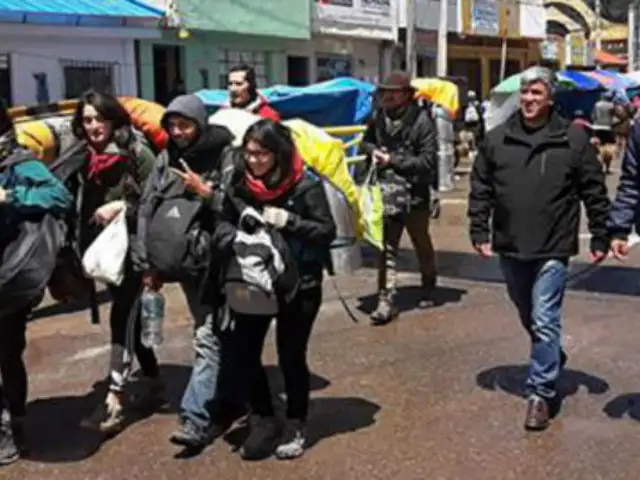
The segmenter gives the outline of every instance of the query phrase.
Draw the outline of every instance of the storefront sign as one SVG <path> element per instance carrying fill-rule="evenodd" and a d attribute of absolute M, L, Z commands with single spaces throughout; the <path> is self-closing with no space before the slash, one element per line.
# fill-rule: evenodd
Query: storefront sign
<path fill-rule="evenodd" d="M 557 61 L 559 57 L 559 42 L 554 40 L 548 40 L 543 41 L 540 45 L 541 51 L 541 57 L 546 60 Z"/>
<path fill-rule="evenodd" d="M 471 20 L 473 33 L 476 34 L 496 36 L 500 34 L 500 27 L 498 7 L 496 0 L 474 0 L 471 12 Z"/>
<path fill-rule="evenodd" d="M 358 36 L 365 38 L 374 38 L 394 40 L 396 36 L 397 28 L 396 12 L 397 0 L 315 0 L 313 23 L 313 30 L 325 34 Z"/>

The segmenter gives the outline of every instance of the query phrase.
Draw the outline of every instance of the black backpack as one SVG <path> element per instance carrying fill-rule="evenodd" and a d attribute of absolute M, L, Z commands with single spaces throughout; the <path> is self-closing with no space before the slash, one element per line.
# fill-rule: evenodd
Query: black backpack
<path fill-rule="evenodd" d="M 58 264 L 58 256 L 65 244 L 69 230 L 66 218 L 62 218 L 51 213 L 22 217 L 8 241 L 3 242 L 0 253 L 0 311 L 0 317 L 14 314 L 37 306 L 41 301 Z M 2 163 L 0 167 L 4 170 L 21 163 L 35 159 L 34 155 L 25 151 L 18 151 Z M 66 156 L 49 167 L 56 177 L 64 183 L 72 169 L 65 163 Z"/>
<path fill-rule="evenodd" d="M 200 198 L 186 190 L 180 179 L 168 177 L 168 164 L 158 173 L 166 179 L 161 188 L 155 191 L 151 199 L 152 209 L 146 232 L 146 251 L 149 264 L 164 282 L 179 282 L 190 279 L 203 277 L 207 272 L 212 259 L 211 243 L 212 233 L 203 222 L 203 215 L 211 214 Z M 223 160 L 221 174 L 214 170 L 204 177 L 217 183 L 215 200 L 220 198 L 218 190 L 226 188 L 232 178 L 233 164 Z M 214 208 L 218 202 L 214 201 Z"/>

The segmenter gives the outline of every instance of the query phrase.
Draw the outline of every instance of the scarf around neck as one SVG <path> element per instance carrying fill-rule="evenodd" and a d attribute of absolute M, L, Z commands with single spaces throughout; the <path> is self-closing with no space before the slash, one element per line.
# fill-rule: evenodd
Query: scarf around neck
<path fill-rule="evenodd" d="M 249 169 L 246 170 L 244 182 L 248 190 L 258 201 L 265 202 L 274 200 L 280 197 L 286 193 L 298 183 L 304 172 L 304 161 L 301 155 L 296 151 L 293 155 L 291 163 L 291 167 L 288 175 L 273 188 L 269 188 L 265 183 L 262 178 L 257 178 L 251 175 Z"/>

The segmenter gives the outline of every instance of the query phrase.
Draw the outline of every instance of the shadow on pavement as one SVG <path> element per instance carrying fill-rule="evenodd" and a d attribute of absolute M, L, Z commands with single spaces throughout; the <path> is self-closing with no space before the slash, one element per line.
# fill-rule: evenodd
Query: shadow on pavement
<path fill-rule="evenodd" d="M 400 286 L 397 293 L 395 305 L 398 309 L 400 313 L 412 310 L 417 309 L 423 290 L 420 286 Z M 433 307 L 441 306 L 450 303 L 458 303 L 467 292 L 467 290 L 456 288 L 438 286 L 433 293 Z M 373 312 L 377 304 L 378 295 L 374 293 L 358 299 L 359 303 L 357 309 L 368 315 Z"/>
<path fill-rule="evenodd" d="M 81 426 L 81 421 L 90 415 L 99 403 L 104 401 L 108 384 L 104 379 L 93 384 L 91 391 L 84 395 L 41 398 L 29 403 L 26 427 L 28 443 L 28 460 L 46 463 L 60 463 L 81 461 L 95 454 L 108 437 L 103 434 Z M 166 385 L 165 404 L 152 407 L 133 402 L 128 410 L 131 416 L 125 422 L 125 429 L 155 413 L 176 413 L 191 369 L 182 365 L 161 365 L 161 374 Z M 136 396 L 140 391 L 140 384 L 133 380 L 126 390 L 127 395 Z"/>
<path fill-rule="evenodd" d="M 277 395 L 285 393 L 285 389 L 284 380 L 281 371 L 277 365 L 266 365 L 265 369 L 268 377 L 272 392 Z M 311 392 L 324 390 L 332 384 L 328 379 L 311 372 L 310 377 L 310 388 Z"/>
<path fill-rule="evenodd" d="M 486 390 L 495 391 L 502 391 L 522 398 L 526 398 L 525 389 L 525 383 L 528 371 L 528 366 L 524 365 L 504 365 L 490 368 L 479 373 L 476 378 L 477 385 Z M 609 385 L 605 380 L 590 374 L 580 371 L 566 368 L 562 373 L 557 386 L 559 395 L 562 399 L 576 394 L 581 387 L 585 388 L 589 394 L 596 395 L 600 395 L 605 393 L 610 389 Z"/>
<path fill-rule="evenodd" d="M 339 435 L 364 429 L 375 424 L 377 413 L 382 409 L 379 405 L 362 398 L 350 397 L 326 397 L 311 399 L 309 418 L 307 428 L 307 449 L 312 448 L 324 439 Z M 242 423 L 225 435 L 223 439 L 237 451 L 249 434 L 249 428 L 247 423 Z"/>
<path fill-rule="evenodd" d="M 640 282 L 638 282 L 638 268 L 616 264 L 605 264 L 590 270 L 588 263 L 579 261 L 571 261 L 571 282 L 567 290 L 606 294 L 614 294 L 628 296 L 640 296 Z M 487 259 L 481 258 L 474 253 L 442 250 L 437 250 L 437 267 L 439 276 L 455 279 L 493 283 L 500 283 L 504 282 L 497 258 Z M 397 265 L 398 271 L 417 272 L 418 268 L 414 250 L 404 248 L 399 250 Z M 375 254 L 369 247 L 363 250 L 364 263 L 367 267 L 376 268 Z M 588 270 L 589 274 L 582 276 L 582 274 Z"/>
<path fill-rule="evenodd" d="M 603 412 L 609 417 L 613 419 L 621 419 L 626 416 L 636 421 L 640 421 L 640 393 L 628 393 L 616 397 L 607 403 L 603 409 Z"/>
<path fill-rule="evenodd" d="M 77 301 L 66 302 L 62 303 L 58 302 L 34 310 L 31 316 L 30 321 L 51 317 L 76 313 L 86 310 L 88 318 L 90 314 L 89 309 L 89 304 L 88 300 L 79 300 Z M 112 300 L 107 289 L 97 292 L 97 298 L 98 306 L 109 302 Z"/>

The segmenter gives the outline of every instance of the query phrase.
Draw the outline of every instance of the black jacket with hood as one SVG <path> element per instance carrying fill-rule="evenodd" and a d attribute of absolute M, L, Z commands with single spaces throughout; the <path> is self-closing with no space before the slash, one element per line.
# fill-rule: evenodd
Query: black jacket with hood
<path fill-rule="evenodd" d="M 221 126 L 207 124 L 207 115 L 204 103 L 195 95 L 183 95 L 174 99 L 167 108 L 162 120 L 162 124 L 166 131 L 168 118 L 174 115 L 178 115 L 195 122 L 198 127 L 198 133 L 195 141 L 186 148 L 180 148 L 170 139 L 166 149 L 158 157 L 145 188 L 138 213 L 137 236 L 132 252 L 135 268 L 140 271 L 147 271 L 150 267 L 147 257 L 146 244 L 147 226 L 154 212 L 155 199 L 160 191 L 169 192 L 179 195 L 193 195 L 187 191 L 182 182 L 169 168 L 183 169 L 180 163 L 181 159 L 189 165 L 190 169 L 199 174 L 212 183 L 217 194 L 219 192 L 223 152 L 230 146 L 234 137 L 229 130 Z M 212 231 L 214 227 L 214 214 L 204 218 L 202 227 Z"/>
<path fill-rule="evenodd" d="M 481 145 L 473 166 L 468 210 L 471 241 L 475 244 L 489 243 L 492 234 L 493 250 L 498 253 L 527 259 L 559 257 L 568 257 L 578 253 L 578 234 L 580 219 L 580 202 L 585 203 L 591 235 L 591 251 L 608 252 L 609 242 L 606 224 L 610 206 L 602 167 L 586 133 L 554 111 L 543 133 L 533 136 L 524 129 L 520 113 L 516 113 L 503 124 L 492 130 Z"/>

